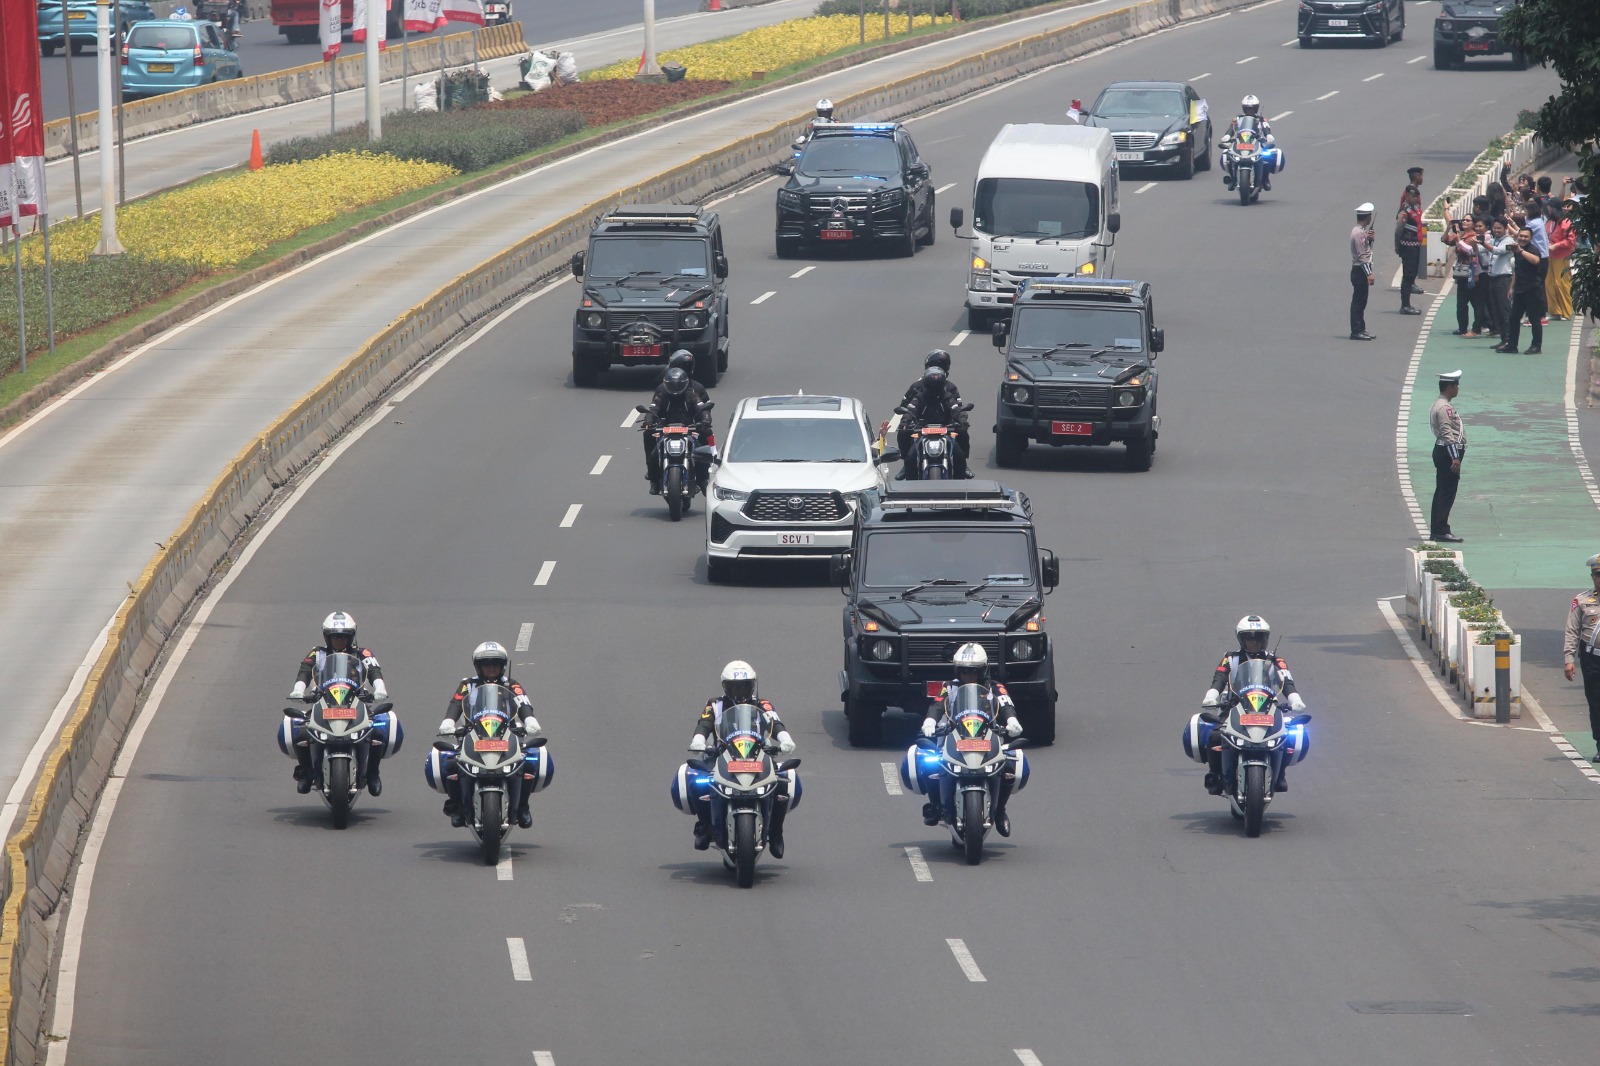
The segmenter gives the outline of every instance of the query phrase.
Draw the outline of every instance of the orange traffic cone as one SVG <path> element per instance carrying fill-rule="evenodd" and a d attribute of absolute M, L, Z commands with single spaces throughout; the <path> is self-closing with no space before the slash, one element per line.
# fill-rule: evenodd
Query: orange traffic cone
<path fill-rule="evenodd" d="M 263 158 L 259 134 L 259 129 L 254 129 L 252 135 L 252 143 L 248 166 L 251 171 L 256 171 L 263 168 Z"/>
<path fill-rule="evenodd" d="M 709 0 L 709 4 L 707 10 L 713 12 L 717 12 L 723 10 L 721 4 L 721 0 Z"/>

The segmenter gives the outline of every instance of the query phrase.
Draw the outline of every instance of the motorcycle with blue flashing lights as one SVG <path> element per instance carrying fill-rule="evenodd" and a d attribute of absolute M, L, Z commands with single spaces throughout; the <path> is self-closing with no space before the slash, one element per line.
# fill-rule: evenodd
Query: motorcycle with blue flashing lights
<path fill-rule="evenodd" d="M 1277 791 L 1284 787 L 1287 767 L 1302 761 L 1309 752 L 1308 714 L 1285 714 L 1280 672 L 1270 660 L 1248 659 L 1237 664 L 1231 672 L 1227 691 L 1220 698 L 1217 713 L 1202 711 L 1191 718 L 1183 739 L 1185 753 L 1204 764 L 1211 749 L 1221 747 L 1224 794 L 1228 795 L 1232 817 L 1243 822 L 1247 837 L 1258 837 L 1262 830 L 1265 811 Z"/>
<path fill-rule="evenodd" d="M 702 757 L 692 758 L 681 766 L 672 787 L 672 801 L 682 812 L 697 816 L 708 803 L 713 827 L 712 845 L 721 852 L 725 866 L 734 871 L 736 882 L 741 889 L 753 886 L 756 858 L 766 850 L 768 829 L 776 802 L 786 802 L 790 813 L 798 806 L 801 794 L 797 757 L 777 763 L 778 745 L 767 742 L 759 706 L 741 703 L 725 707 L 717 735 Z"/>
<path fill-rule="evenodd" d="M 1223 145 L 1221 156 L 1225 172 L 1232 177 L 1241 206 L 1256 202 L 1270 175 L 1284 170 L 1285 156 L 1271 135 L 1262 133 L 1257 119 L 1251 116 L 1241 116 L 1231 139 Z"/>
<path fill-rule="evenodd" d="M 984 841 L 1003 787 L 1009 783 L 1013 794 L 1025 787 L 1030 772 L 1022 737 L 1007 741 L 995 718 L 992 693 L 984 686 L 974 684 L 955 687 L 947 696 L 945 716 L 949 720 L 930 737 L 921 737 L 906 753 L 900 765 L 901 780 L 908 790 L 927 797 L 940 808 L 941 818 L 950 827 L 954 846 L 963 850 L 968 865 L 978 865 L 982 862 Z"/>
<path fill-rule="evenodd" d="M 365 672 L 359 657 L 348 653 L 325 653 L 321 659 L 305 700 L 311 705 L 308 711 L 286 706 L 278 737 L 280 748 L 293 759 L 299 746 L 309 746 L 313 787 L 329 806 L 335 828 L 346 829 L 351 811 L 372 767 L 384 756 L 398 752 L 403 739 L 399 719 L 388 702 L 371 705 L 372 696 L 365 686 Z"/>
<path fill-rule="evenodd" d="M 511 815 L 521 809 L 524 794 L 532 795 L 545 789 L 554 773 L 546 738 L 524 734 L 515 694 L 506 685 L 478 684 L 469 692 L 464 713 L 465 725 L 454 740 L 443 738 L 436 740 L 425 765 L 425 777 L 430 787 L 447 795 L 453 794 L 467 815 L 467 826 L 479 842 L 485 864 L 495 865 L 512 824 Z"/>

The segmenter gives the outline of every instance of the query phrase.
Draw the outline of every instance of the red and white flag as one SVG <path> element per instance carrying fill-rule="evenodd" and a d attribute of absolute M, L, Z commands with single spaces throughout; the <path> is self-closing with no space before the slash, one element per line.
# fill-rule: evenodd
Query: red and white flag
<path fill-rule="evenodd" d="M 485 24 L 482 0 L 442 0 L 441 12 L 443 19 L 447 21 L 471 23 L 480 26 Z"/>
<path fill-rule="evenodd" d="M 340 0 L 319 0 L 319 30 L 323 62 L 332 62 L 339 54 L 341 50 L 342 27 L 341 6 Z"/>
<path fill-rule="evenodd" d="M 356 43 L 364 44 L 367 36 L 367 16 L 368 0 L 354 0 L 353 8 L 352 33 L 352 40 Z M 379 20 L 379 39 L 378 44 L 380 53 L 386 50 L 386 40 L 387 18 Z M 389 6 L 387 0 L 372 0 L 372 2 L 381 2 L 386 13 Z"/>
<path fill-rule="evenodd" d="M 36 4 L 0 2 L 0 127 L 0 166 L 7 176 L 0 178 L 0 192 L 5 202 L 0 207 L 0 224 L 5 224 L 8 214 L 13 225 L 47 211 L 44 183 L 44 147 Z"/>
<path fill-rule="evenodd" d="M 404 26 L 408 32 L 427 33 L 446 24 L 441 11 L 442 0 L 404 0 Z"/>

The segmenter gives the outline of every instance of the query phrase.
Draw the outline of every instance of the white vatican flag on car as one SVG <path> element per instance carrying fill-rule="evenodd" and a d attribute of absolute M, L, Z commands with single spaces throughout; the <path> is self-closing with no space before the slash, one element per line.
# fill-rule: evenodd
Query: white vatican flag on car
<path fill-rule="evenodd" d="M 442 0 L 404 0 L 404 25 L 407 32 L 426 33 L 444 25 L 446 21 L 441 13 Z"/>
<path fill-rule="evenodd" d="M 442 18 L 447 21 L 472 23 L 481 27 L 485 24 L 482 0 L 442 0 Z"/>

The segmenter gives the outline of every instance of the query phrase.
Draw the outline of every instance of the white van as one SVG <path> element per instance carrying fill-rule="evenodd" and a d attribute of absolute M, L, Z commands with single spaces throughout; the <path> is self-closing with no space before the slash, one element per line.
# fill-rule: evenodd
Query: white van
<path fill-rule="evenodd" d="M 1068 275 L 1112 276 L 1115 233 L 1121 228 L 1118 201 L 1118 168 L 1113 137 L 1107 129 L 1077 125 L 1007 124 L 998 133 L 980 163 L 974 187 L 972 233 L 964 237 L 959 231 L 965 218 L 961 208 L 952 208 L 950 220 L 959 237 L 973 241 L 967 287 L 968 328 L 975 331 L 987 330 L 992 319 L 1009 314 L 1017 285 L 1025 278 Z"/>

